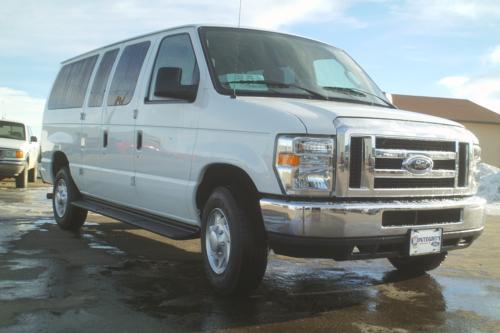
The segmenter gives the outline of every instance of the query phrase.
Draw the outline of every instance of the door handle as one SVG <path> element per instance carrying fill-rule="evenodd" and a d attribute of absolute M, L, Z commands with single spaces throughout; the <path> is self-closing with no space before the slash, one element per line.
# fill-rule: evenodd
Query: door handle
<path fill-rule="evenodd" d="M 137 139 L 136 146 L 137 150 L 141 150 L 142 149 L 143 141 L 143 132 L 142 130 L 138 130 L 137 133 Z"/>
<path fill-rule="evenodd" d="M 105 130 L 103 132 L 103 148 L 107 148 L 108 144 L 108 132 L 109 131 Z"/>

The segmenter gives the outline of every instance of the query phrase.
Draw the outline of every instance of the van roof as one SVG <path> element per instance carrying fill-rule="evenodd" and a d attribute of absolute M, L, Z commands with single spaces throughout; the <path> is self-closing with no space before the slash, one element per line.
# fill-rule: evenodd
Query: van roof
<path fill-rule="evenodd" d="M 217 24 L 190 24 L 188 25 L 182 25 L 160 30 L 126 39 L 116 42 L 97 48 L 76 56 L 70 58 L 61 62 L 61 66 L 65 64 L 80 58 L 97 52 L 101 50 L 130 41 L 166 32 L 180 29 L 191 28 L 196 29 L 200 27 L 216 27 L 225 28 L 244 29 L 248 29 L 260 31 L 274 32 L 286 35 L 294 36 L 316 41 L 322 43 L 330 45 L 330 44 L 311 38 L 294 34 L 253 27 L 229 25 Z"/>
<path fill-rule="evenodd" d="M 86 55 L 94 53 L 102 49 L 108 48 L 117 45 L 130 41 L 146 37 L 165 32 L 184 28 L 195 28 L 199 25 L 184 25 L 182 26 L 178 26 L 160 30 L 145 34 L 122 40 L 94 49 L 79 55 L 68 59 L 61 62 L 62 65 L 77 59 Z"/>

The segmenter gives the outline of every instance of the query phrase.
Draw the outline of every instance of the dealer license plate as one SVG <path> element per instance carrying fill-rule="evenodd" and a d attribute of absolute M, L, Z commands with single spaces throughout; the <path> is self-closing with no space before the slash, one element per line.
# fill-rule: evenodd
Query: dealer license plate
<path fill-rule="evenodd" d="M 409 255 L 414 256 L 437 253 L 441 253 L 442 241 L 442 229 L 438 228 L 433 229 L 420 229 L 411 231 L 410 238 Z"/>

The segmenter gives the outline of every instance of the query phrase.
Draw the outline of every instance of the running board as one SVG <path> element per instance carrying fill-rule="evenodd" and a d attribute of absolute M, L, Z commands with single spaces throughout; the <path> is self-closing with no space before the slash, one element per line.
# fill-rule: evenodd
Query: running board
<path fill-rule="evenodd" d="M 198 227 L 171 220 L 166 218 L 146 213 L 139 212 L 91 199 L 85 197 L 85 199 L 73 202 L 72 204 L 77 207 L 85 209 L 141 228 L 170 238 L 176 240 L 180 240 L 195 239 L 200 237 L 200 230 Z"/>

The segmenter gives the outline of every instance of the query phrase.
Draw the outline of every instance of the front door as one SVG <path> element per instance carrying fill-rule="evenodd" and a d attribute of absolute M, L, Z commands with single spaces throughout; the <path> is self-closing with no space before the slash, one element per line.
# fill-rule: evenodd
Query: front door
<path fill-rule="evenodd" d="M 189 181 L 192 154 L 196 135 L 196 121 L 199 108 L 196 102 L 189 102 L 173 98 L 165 98 L 159 97 L 154 94 L 157 73 L 160 68 L 173 67 L 181 69 L 181 85 L 198 85 L 199 77 L 199 72 L 190 37 L 186 32 L 165 37 L 161 40 L 150 76 L 149 86 L 146 99 L 140 103 L 139 112 L 136 125 L 136 131 L 142 144 L 136 152 L 136 179 L 138 195 L 137 199 L 139 206 L 153 213 L 161 215 L 186 222 L 193 222 L 186 219 L 188 205 L 191 201 L 186 196 L 188 186 L 192 185 Z"/>

